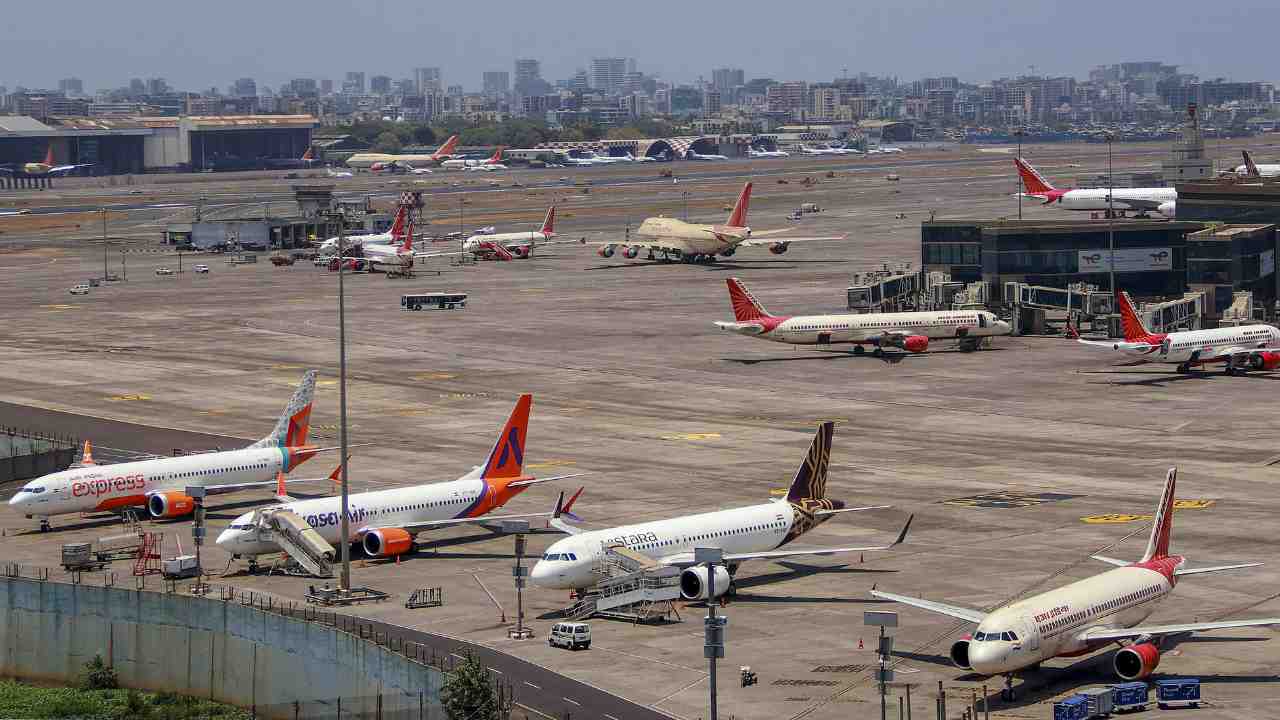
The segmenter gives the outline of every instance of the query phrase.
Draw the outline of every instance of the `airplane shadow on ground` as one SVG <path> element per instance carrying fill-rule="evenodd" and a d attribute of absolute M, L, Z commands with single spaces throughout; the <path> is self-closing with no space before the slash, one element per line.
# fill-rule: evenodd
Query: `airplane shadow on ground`
<path fill-rule="evenodd" d="M 735 592 L 730 602 L 777 603 L 786 602 L 848 604 L 877 604 L 888 602 L 873 598 L 809 597 L 789 595 L 769 596 L 744 593 L 746 589 L 818 575 L 866 575 L 894 573 L 899 571 L 890 569 L 856 568 L 843 564 L 835 566 L 816 566 L 788 561 L 776 563 L 788 569 L 786 571 L 758 575 L 735 581 Z"/>
<path fill-rule="evenodd" d="M 1128 376 L 1139 375 L 1153 375 L 1157 377 L 1149 377 L 1136 380 L 1108 380 L 1104 382 L 1093 382 L 1089 384 L 1104 385 L 1163 387 L 1170 383 L 1189 381 L 1211 381 L 1219 379 L 1255 379 L 1263 381 L 1275 381 L 1280 380 L 1280 376 L 1249 373 L 1242 375 L 1230 376 L 1220 373 L 1199 372 L 1187 374 L 1171 374 L 1159 371 L 1093 371 L 1087 374 Z"/>
<path fill-rule="evenodd" d="M 787 356 L 780 356 L 761 358 L 745 358 L 721 357 L 725 361 L 745 365 L 768 363 L 798 361 L 829 361 L 833 360 L 876 361 L 891 365 L 895 365 L 909 358 L 923 358 L 924 354 L 915 354 L 890 352 L 881 357 L 876 357 L 869 352 L 862 355 L 857 355 L 850 351 L 810 351 L 806 354 L 798 354 Z"/>
<path fill-rule="evenodd" d="M 639 259 L 618 264 L 599 265 L 582 268 L 588 271 L 661 266 L 685 266 L 711 272 L 719 272 L 750 269 L 754 271 L 768 270 L 772 271 L 791 270 L 802 264 L 820 264 L 845 263 L 849 261 L 842 259 L 773 261 L 769 260 L 746 260 L 724 261 L 709 264 L 695 263 L 683 263 L 676 261 Z"/>

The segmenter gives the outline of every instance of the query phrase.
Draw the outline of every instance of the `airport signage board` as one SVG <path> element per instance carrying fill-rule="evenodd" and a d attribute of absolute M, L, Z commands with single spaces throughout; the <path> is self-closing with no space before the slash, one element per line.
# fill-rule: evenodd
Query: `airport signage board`
<path fill-rule="evenodd" d="M 1168 247 L 1155 247 L 1153 248 L 1118 248 L 1114 250 L 1114 272 L 1168 271 L 1173 269 L 1172 249 Z M 1105 248 L 1093 250 L 1078 250 L 1078 267 L 1080 273 L 1108 272 L 1112 270 L 1111 259 L 1113 251 Z"/>

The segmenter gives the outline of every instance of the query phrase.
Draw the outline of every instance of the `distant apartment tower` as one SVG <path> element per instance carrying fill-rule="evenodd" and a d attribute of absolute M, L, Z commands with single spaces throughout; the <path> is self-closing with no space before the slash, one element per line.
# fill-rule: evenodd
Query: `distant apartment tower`
<path fill-rule="evenodd" d="M 625 79 L 628 67 L 628 59 L 619 57 L 610 57 L 606 58 L 593 58 L 591 68 L 591 88 L 610 95 L 619 92 Z"/>
<path fill-rule="evenodd" d="M 482 77 L 483 83 L 482 85 L 484 94 L 489 95 L 504 95 L 510 91 L 510 74 L 506 71 L 485 71 Z"/>
<path fill-rule="evenodd" d="M 769 86 L 766 91 L 766 102 L 767 110 L 771 112 L 791 112 L 806 108 L 807 83 L 803 81 L 790 81 Z"/>
<path fill-rule="evenodd" d="M 334 88 L 334 80 L 327 78 L 319 81 L 319 89 L 322 95 L 332 95 Z"/>
<path fill-rule="evenodd" d="M 232 86 L 232 95 L 236 97 L 255 97 L 258 95 L 256 81 L 252 78 L 240 78 L 235 81 Z"/>
<path fill-rule="evenodd" d="M 414 82 L 418 92 L 424 95 L 439 94 L 444 91 L 441 69 L 438 67 L 420 67 L 414 69 Z"/>
<path fill-rule="evenodd" d="M 585 69 L 579 69 L 572 78 L 568 81 L 568 89 L 577 92 L 585 92 L 591 89 L 591 82 L 590 77 Z"/>
<path fill-rule="evenodd" d="M 345 80 L 342 89 L 344 94 L 353 95 L 357 95 L 364 94 L 366 86 L 364 72 L 353 72 L 346 72 Z"/>
<path fill-rule="evenodd" d="M 146 83 L 146 94 L 151 95 L 163 95 L 168 93 L 170 89 L 164 78 L 155 77 L 157 78 L 149 78 Z"/>
<path fill-rule="evenodd" d="M 318 88 L 316 80 L 308 78 L 298 78 L 290 81 L 282 90 L 282 94 L 287 94 L 296 97 L 315 97 L 318 93 Z"/>
<path fill-rule="evenodd" d="M 739 86 L 745 85 L 745 74 L 743 69 L 733 68 L 719 68 L 712 71 L 712 87 L 724 93 L 730 91 Z"/>
<path fill-rule="evenodd" d="M 80 96 L 84 94 L 83 89 L 83 83 L 81 79 L 72 77 L 64 79 L 59 81 L 58 87 L 61 92 L 68 96 Z"/>
<path fill-rule="evenodd" d="M 828 86 L 816 86 L 811 89 L 812 109 L 815 117 L 819 119 L 830 120 L 836 119 L 838 114 L 837 108 L 841 107 L 843 100 L 843 93 L 839 88 Z"/>
<path fill-rule="evenodd" d="M 702 108 L 705 115 L 718 115 L 722 110 L 722 95 L 720 90 L 712 88 L 705 88 L 703 92 Z"/>
<path fill-rule="evenodd" d="M 375 75 L 370 78 L 370 83 L 369 87 L 372 94 L 386 95 L 391 93 L 392 85 L 392 80 L 389 76 L 381 75 Z"/>
<path fill-rule="evenodd" d="M 514 65 L 514 78 L 517 89 L 524 84 L 534 82 L 542 79 L 539 59 L 516 59 Z"/>

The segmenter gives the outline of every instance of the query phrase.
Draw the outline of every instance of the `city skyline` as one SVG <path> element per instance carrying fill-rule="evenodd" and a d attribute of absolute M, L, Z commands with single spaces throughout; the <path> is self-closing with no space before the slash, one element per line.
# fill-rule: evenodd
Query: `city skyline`
<path fill-rule="evenodd" d="M 553 82 L 592 68 L 593 58 L 635 58 L 638 70 L 673 83 L 711 82 L 716 67 L 743 68 L 747 79 L 822 81 L 862 72 L 909 79 L 948 74 L 970 84 L 1027 74 L 1084 78 L 1092 66 L 1135 59 L 1161 60 L 1206 78 L 1272 81 L 1257 64 L 1257 49 L 1267 46 L 1269 28 L 1280 22 L 1280 7 L 1252 0 L 1206 6 L 1171 0 L 1152 13 L 1151 8 L 1088 2 L 1065 6 L 984 2 L 959 9 L 910 0 L 891 8 L 850 8 L 820 0 L 797 23 L 762 23 L 757 13 L 724 14 L 667 2 L 646 9 L 657 18 L 683 18 L 660 31 L 637 33 L 573 33 L 573 49 L 566 50 L 564 17 L 598 18 L 598 7 L 576 0 L 557 3 L 553 11 L 516 5 L 502 10 L 506 23 L 479 22 L 460 8 L 419 6 L 403 0 L 387 0 L 375 6 L 346 3 L 322 13 L 304 12 L 304 4 L 292 1 L 266 5 L 230 0 L 197 25 L 178 21 L 155 0 L 137 0 L 135 13 L 121 14 L 105 6 L 86 5 L 76 11 L 83 21 L 64 28 L 66 7 L 24 5 L 15 9 L 0 54 L 12 75 L 0 76 L 0 85 L 55 88 L 63 78 L 81 78 L 87 93 L 127 85 L 129 78 L 162 76 L 178 89 L 226 88 L 238 78 L 254 78 L 260 87 L 277 87 L 299 77 L 342 81 L 348 71 L 406 79 L 420 66 L 439 67 L 446 83 L 479 90 L 485 72 L 513 72 L 516 58 L 538 58 L 544 79 Z M 31 28 L 59 27 L 54 41 Z M 317 39 L 313 46 L 287 40 L 292 34 Z M 1005 26 L 999 33 L 987 32 L 996 13 Z M 342 40 L 325 39 L 338 26 L 345 28 Z M 40 63 L 22 62 L 22 56 L 40 57 Z M 739 37 L 761 42 L 731 42 Z M 346 14 L 350 22 L 333 22 Z"/>

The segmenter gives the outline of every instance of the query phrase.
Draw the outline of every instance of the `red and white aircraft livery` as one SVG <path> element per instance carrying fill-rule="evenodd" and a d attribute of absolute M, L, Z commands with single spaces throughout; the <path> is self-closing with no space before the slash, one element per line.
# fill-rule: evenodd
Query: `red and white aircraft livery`
<path fill-rule="evenodd" d="M 1025 189 L 1023 196 L 1039 200 L 1045 205 L 1054 205 L 1063 209 L 1081 211 L 1132 210 L 1143 214 L 1153 211 L 1170 218 L 1176 215 L 1177 190 L 1171 187 L 1153 188 L 1135 188 L 1057 189 L 1038 171 L 1020 158 L 1015 158 L 1014 162 L 1022 178 Z"/>
<path fill-rule="evenodd" d="M 541 227 L 536 231 L 504 233 L 476 234 L 469 237 L 463 242 L 463 251 L 471 253 L 482 259 L 487 259 L 507 261 L 519 258 L 530 258 L 537 244 L 548 244 L 555 235 L 554 226 L 556 209 L 554 205 L 548 209 Z"/>
<path fill-rule="evenodd" d="M 446 160 L 440 164 L 443 169 L 459 169 L 471 171 L 483 171 L 506 170 L 507 166 L 501 163 L 502 156 L 505 150 L 505 146 L 498 146 L 493 155 L 486 159 L 481 160 L 460 158 Z"/>
<path fill-rule="evenodd" d="M 1137 563 L 1101 556 L 1093 558 L 1119 567 L 1098 575 L 986 612 L 872 589 L 872 595 L 978 624 L 976 631 L 952 644 L 950 658 L 957 666 L 988 676 L 1005 675 L 1004 699 L 1013 700 L 1013 674 L 1052 658 L 1081 656 L 1116 642 L 1123 646 L 1114 656 L 1113 669 L 1125 681 L 1147 678 L 1158 666 L 1163 643 L 1174 637 L 1201 631 L 1280 624 L 1280 618 L 1169 624 L 1141 625 L 1170 594 L 1181 576 L 1258 566 L 1261 562 L 1186 569 L 1184 557 L 1169 554 L 1175 496 L 1176 468 L 1170 469 L 1144 556 Z"/>
<path fill-rule="evenodd" d="M 1079 343 L 1095 347 L 1105 347 L 1145 362 L 1175 364 L 1179 373 L 1189 373 L 1193 367 L 1219 362 L 1224 363 L 1224 372 L 1229 375 L 1245 372 L 1249 369 L 1272 370 L 1280 366 L 1280 330 L 1270 325 L 1262 324 L 1167 333 L 1151 333 L 1144 325 L 1134 309 L 1127 294 L 1119 290 L 1116 295 L 1116 303 L 1121 313 L 1124 341 L 1092 341 L 1079 338 L 1074 329 L 1070 330 Z"/>
<path fill-rule="evenodd" d="M 21 171 L 24 175 L 47 177 L 63 175 L 83 168 L 92 167 L 93 163 L 83 164 L 56 165 L 53 148 L 49 146 L 44 161 L 37 163 L 26 163 L 21 166 Z M 0 173 L 14 175 L 19 171 L 13 168 L 0 167 Z"/>
<path fill-rule="evenodd" d="M 768 313 L 738 278 L 728 278 L 726 282 L 735 318 L 734 322 L 716 321 L 717 327 L 729 332 L 789 344 L 827 346 L 834 344 L 854 344 L 853 353 L 860 355 L 865 352 L 863 345 L 871 345 L 878 356 L 888 346 L 914 353 L 927 351 L 931 339 L 958 339 L 960 349 L 966 352 L 976 350 L 984 337 L 1011 334 L 1011 325 L 987 311 L 949 311 L 793 316 L 776 316 Z"/>
<path fill-rule="evenodd" d="M 346 163 L 349 168 L 366 168 L 373 172 L 392 172 L 403 171 L 412 173 L 418 171 L 428 172 L 427 167 L 441 164 L 450 158 L 458 143 L 458 135 L 450 136 L 434 153 L 422 155 L 411 154 L 401 155 L 374 153 L 358 153 L 351 156 Z"/>
<path fill-rule="evenodd" d="M 346 249 L 350 249 L 358 246 L 362 248 L 375 245 L 381 245 L 402 244 L 404 239 L 408 210 L 407 206 L 402 205 L 398 208 L 391 227 L 384 233 L 345 236 L 344 240 Z M 317 253 L 321 256 L 332 256 L 338 252 L 339 238 L 335 236 L 327 239 L 317 247 Z"/>
<path fill-rule="evenodd" d="M 287 473 L 317 453 L 331 449 L 306 445 L 315 386 L 315 373 L 313 369 L 307 372 L 289 404 L 267 436 L 243 449 L 158 458 L 106 465 L 92 464 L 91 457 L 79 467 L 43 476 L 24 485 L 9 501 L 10 506 L 27 517 L 41 518 L 41 529 L 47 529 L 49 517 L 62 514 L 119 510 L 123 508 L 145 506 L 154 518 L 171 518 L 189 514 L 194 506 L 193 499 L 183 492 L 187 486 L 203 486 L 209 494 L 227 493 L 254 487 L 274 487 L 278 473 Z"/>
<path fill-rule="evenodd" d="M 502 520 L 548 517 L 569 512 L 577 494 L 565 505 L 562 495 L 554 511 L 497 516 L 489 515 L 531 486 L 575 475 L 536 478 L 523 474 L 523 462 L 532 395 L 526 394 L 520 397 L 485 462 L 457 480 L 352 494 L 347 502 L 352 541 L 361 544 L 366 554 L 373 557 L 389 557 L 411 551 L 416 533 L 465 524 L 500 526 Z M 335 545 L 341 541 L 341 499 L 336 496 L 294 501 L 244 514 L 237 518 L 217 537 L 216 544 L 236 557 L 255 558 L 260 555 L 281 552 L 269 525 L 262 520 L 264 511 L 284 508 L 301 517 L 329 543 Z"/>

